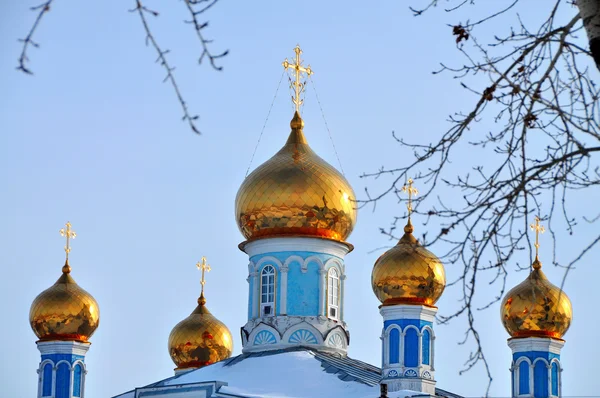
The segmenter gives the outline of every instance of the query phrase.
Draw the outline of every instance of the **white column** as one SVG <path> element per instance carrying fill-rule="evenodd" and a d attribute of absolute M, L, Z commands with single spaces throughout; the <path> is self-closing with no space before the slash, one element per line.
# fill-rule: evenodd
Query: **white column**
<path fill-rule="evenodd" d="M 280 267 L 281 274 L 280 299 L 281 300 L 280 305 L 280 315 L 287 315 L 287 299 L 288 277 L 289 265 L 284 265 Z"/>
<path fill-rule="evenodd" d="M 339 296 L 340 294 L 339 301 L 339 309 L 340 313 L 339 320 L 343 322 L 344 316 L 344 302 L 345 288 L 345 284 L 346 276 L 344 272 L 340 277 L 340 289 Z"/>
<path fill-rule="evenodd" d="M 74 389 L 74 368 L 73 364 L 70 364 L 69 369 L 70 382 L 69 387 L 69 396 L 72 397 L 73 397 Z"/>
<path fill-rule="evenodd" d="M 402 372 L 404 372 L 405 363 L 404 362 L 405 339 L 405 332 L 406 328 L 400 332 L 400 343 L 399 341 L 400 348 L 400 354 L 399 363 L 402 369 Z"/>
<path fill-rule="evenodd" d="M 250 292 L 250 297 L 252 309 L 252 318 L 254 318 L 258 317 L 258 295 L 260 294 L 260 290 L 259 281 L 257 277 L 257 272 L 255 271 L 251 273 L 250 274 L 250 279 L 251 277 L 253 282 L 252 285 L 252 289 Z"/>
<path fill-rule="evenodd" d="M 324 268 L 319 268 L 319 307 L 320 305 L 319 312 L 319 316 L 326 316 L 327 306 L 327 297 L 325 297 L 326 283 L 327 283 L 326 272 Z"/>

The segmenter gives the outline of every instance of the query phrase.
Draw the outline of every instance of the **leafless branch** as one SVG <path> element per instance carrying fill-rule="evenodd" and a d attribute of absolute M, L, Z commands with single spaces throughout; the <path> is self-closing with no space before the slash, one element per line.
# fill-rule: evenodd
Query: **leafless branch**
<path fill-rule="evenodd" d="M 31 11 L 37 11 L 37 16 L 27 36 L 23 39 L 18 40 L 23 43 L 22 51 L 18 60 L 19 65 L 15 68 L 27 74 L 33 75 L 33 72 L 25 65 L 29 60 L 27 53 L 30 45 L 36 48 L 39 48 L 39 43 L 35 42 L 32 38 L 42 19 L 45 14 L 50 11 L 50 7 L 53 0 L 49 0 L 39 5 L 30 8 Z"/>

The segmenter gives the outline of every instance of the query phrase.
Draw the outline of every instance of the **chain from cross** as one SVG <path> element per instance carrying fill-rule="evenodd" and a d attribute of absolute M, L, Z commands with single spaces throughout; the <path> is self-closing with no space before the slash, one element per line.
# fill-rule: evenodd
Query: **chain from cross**
<path fill-rule="evenodd" d="M 539 234 L 545 232 L 545 228 L 540 223 L 540 219 L 537 215 L 535 218 L 535 222 L 534 224 L 530 224 L 530 228 L 534 231 L 535 231 L 536 237 L 535 241 L 536 255 L 536 260 L 540 259 L 538 258 L 540 244 L 539 243 Z"/>
<path fill-rule="evenodd" d="M 64 248 L 64 249 L 66 253 L 66 259 L 68 262 L 68 257 L 71 250 L 70 243 L 70 239 L 74 239 L 77 235 L 76 236 L 76 232 L 71 229 L 71 224 L 72 223 L 68 222 L 65 224 L 66 228 L 62 228 L 59 232 L 61 236 L 66 237 L 66 244 Z"/>
<path fill-rule="evenodd" d="M 290 88 L 294 89 L 295 95 L 296 96 L 292 96 L 292 101 L 295 105 L 295 111 L 299 112 L 300 107 L 304 101 L 299 97 L 305 88 L 305 83 L 301 82 L 301 74 L 305 73 L 308 77 L 314 73 L 311 68 L 310 65 L 306 68 L 301 65 L 302 61 L 300 55 L 302 52 L 299 45 L 297 45 L 294 50 L 296 54 L 295 63 L 290 63 L 286 57 L 285 61 L 282 64 L 285 70 L 289 69 L 293 69 L 295 72 L 295 80 L 290 84 Z"/>
<path fill-rule="evenodd" d="M 209 272 L 211 271 L 211 267 L 210 266 L 207 262 L 206 257 L 203 256 L 201 261 L 196 264 L 197 269 L 202 271 L 201 278 L 201 296 L 203 296 L 205 282 L 205 272 Z"/>
<path fill-rule="evenodd" d="M 408 213 L 409 220 L 413 209 L 412 205 L 413 195 L 416 196 L 418 193 L 418 189 L 413 186 L 413 182 L 414 182 L 412 178 L 409 178 L 407 182 L 408 183 L 404 185 L 402 189 L 403 192 L 408 193 L 408 201 L 407 205 Z"/>

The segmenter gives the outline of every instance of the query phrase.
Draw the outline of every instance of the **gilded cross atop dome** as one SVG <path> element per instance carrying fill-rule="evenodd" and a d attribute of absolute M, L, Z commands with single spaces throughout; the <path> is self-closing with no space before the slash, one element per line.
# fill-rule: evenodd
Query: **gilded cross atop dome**
<path fill-rule="evenodd" d="M 408 217 L 410 221 L 411 214 L 413 210 L 412 204 L 413 196 L 414 195 L 415 197 L 418 193 L 418 189 L 413 186 L 413 182 L 414 182 L 412 178 L 409 178 L 406 184 L 403 186 L 402 191 L 408 194 L 408 203 L 407 201 Z"/>
<path fill-rule="evenodd" d="M 208 264 L 205 256 L 203 256 L 200 263 L 199 261 L 196 265 L 196 267 L 202 272 L 201 275 L 201 295 L 199 299 L 199 302 L 202 306 L 205 302 L 204 294 L 205 278 L 205 272 L 210 272 L 211 268 L 209 264 Z"/>
<path fill-rule="evenodd" d="M 70 222 L 67 222 L 65 225 L 66 228 L 62 228 L 59 232 L 62 236 L 66 238 L 66 244 L 64 248 L 66 255 L 66 260 L 65 265 L 63 268 L 63 272 L 67 273 L 70 272 L 70 268 L 68 264 L 68 257 L 71 250 L 70 243 L 70 239 L 74 239 L 77 236 L 75 231 L 72 230 L 71 227 L 72 226 Z"/>
<path fill-rule="evenodd" d="M 292 101 L 295 105 L 295 111 L 299 112 L 300 107 L 304 101 L 300 97 L 301 93 L 305 90 L 305 82 L 301 82 L 301 74 L 303 73 L 307 75 L 307 77 L 314 73 L 311 68 L 310 65 L 306 68 L 302 66 L 302 61 L 300 55 L 302 52 L 299 45 L 297 45 L 294 50 L 296 55 L 294 63 L 290 63 L 286 57 L 285 61 L 282 64 L 285 70 L 289 69 L 293 69 L 295 72 L 295 80 L 291 82 L 290 86 L 294 91 L 294 96 L 292 96 Z"/>
<path fill-rule="evenodd" d="M 530 224 L 530 228 L 534 231 L 535 231 L 536 236 L 535 243 L 534 245 L 536 250 L 536 254 L 535 259 L 533 265 L 534 269 L 538 269 L 541 268 L 541 263 L 539 259 L 539 248 L 540 246 L 539 241 L 539 237 L 540 233 L 544 233 L 545 232 L 545 228 L 540 223 L 540 219 L 537 215 L 535 218 L 535 222 L 534 224 Z"/>

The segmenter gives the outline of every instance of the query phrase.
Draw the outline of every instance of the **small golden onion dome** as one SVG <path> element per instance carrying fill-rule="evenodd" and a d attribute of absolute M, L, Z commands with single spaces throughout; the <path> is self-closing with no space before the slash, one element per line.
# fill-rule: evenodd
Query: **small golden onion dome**
<path fill-rule="evenodd" d="M 237 194 L 235 206 L 235 212 L 238 225 L 245 238 L 249 240 L 262 237 L 288 235 L 313 236 L 343 241 L 349 236 L 356 222 L 357 212 L 354 201 L 355 196 L 351 186 L 341 173 L 318 156 L 309 146 L 303 133 L 304 122 L 296 111 L 291 124 L 291 133 L 286 143 L 279 152 L 252 172 L 243 182 Z"/>
<path fill-rule="evenodd" d="M 405 233 L 396 245 L 378 258 L 373 268 L 371 280 L 374 293 L 383 305 L 408 304 L 433 306 L 441 296 L 444 290 L 446 282 L 444 267 L 439 258 L 422 246 L 412 234 L 413 228 L 410 219 L 404 229 Z"/>
<path fill-rule="evenodd" d="M 533 269 L 526 279 L 507 293 L 501 304 L 501 315 L 504 326 L 507 331 L 513 338 L 526 337 L 549 337 L 558 339 L 562 338 L 570 326 L 572 318 L 572 304 L 566 293 L 549 281 L 541 269 L 541 263 L 537 257 L 533 264 Z"/>
<path fill-rule="evenodd" d="M 55 340 L 87 342 L 99 325 L 100 317 L 98 304 L 93 296 L 79 286 L 74 280 L 70 274 L 71 269 L 67 262 L 63 268 L 63 273 L 53 286 L 39 294 L 32 303 L 29 316 L 30 325 L 40 341 L 50 341 Z"/>
<path fill-rule="evenodd" d="M 215 363 L 230 357 L 233 350 L 233 342 L 231 333 L 225 324 L 215 318 L 205 306 L 206 301 L 203 293 L 198 300 L 198 305 L 191 315 L 180 322 L 174 327 L 169 336 L 168 345 L 171 358 L 176 365 L 177 369 L 198 368 Z"/>

